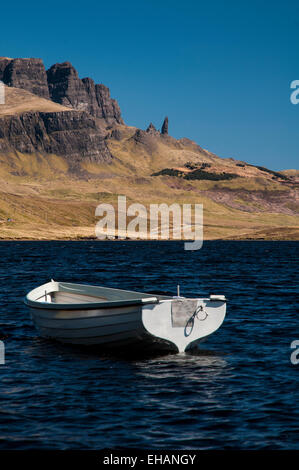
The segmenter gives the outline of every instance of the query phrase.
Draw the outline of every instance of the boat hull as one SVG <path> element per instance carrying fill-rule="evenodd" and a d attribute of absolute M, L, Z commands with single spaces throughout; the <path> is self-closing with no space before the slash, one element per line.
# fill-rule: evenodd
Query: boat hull
<path fill-rule="evenodd" d="M 225 300 L 213 299 L 156 298 L 146 294 L 136 293 L 136 300 L 133 292 L 102 288 L 70 284 L 61 284 L 52 282 L 42 286 L 29 293 L 24 303 L 29 306 L 33 322 L 40 336 L 69 344 L 89 346 L 97 346 L 109 349 L 117 349 L 129 346 L 144 349 L 152 349 L 182 352 L 217 330 L 224 320 L 226 308 Z M 68 303 L 75 298 L 76 304 Z M 110 295 L 111 299 L 107 300 Z"/>
<path fill-rule="evenodd" d="M 112 309 L 76 310 L 47 310 L 31 308 L 31 313 L 34 324 L 41 336 L 54 339 L 66 343 L 88 345 L 102 345 L 115 343 L 116 344 L 121 341 L 126 343 L 131 341 L 135 342 L 142 338 L 146 332 L 143 326 L 141 316 L 142 306 L 131 307 L 120 307 Z"/>
<path fill-rule="evenodd" d="M 148 305 L 143 307 L 142 316 L 143 324 L 147 331 L 153 336 L 161 338 L 170 342 L 177 348 L 178 352 L 183 352 L 188 348 L 192 348 L 197 343 L 206 338 L 219 329 L 224 320 L 226 312 L 226 303 L 220 300 L 196 299 L 196 308 L 189 318 L 183 317 L 181 321 L 176 324 L 173 314 L 173 301 L 169 300 L 163 301 L 156 305 Z"/>

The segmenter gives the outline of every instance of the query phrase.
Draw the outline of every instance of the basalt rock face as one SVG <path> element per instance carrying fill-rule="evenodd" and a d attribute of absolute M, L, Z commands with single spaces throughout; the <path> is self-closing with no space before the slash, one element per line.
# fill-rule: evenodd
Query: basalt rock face
<path fill-rule="evenodd" d="M 85 111 L 95 117 L 103 120 L 106 126 L 117 124 L 124 124 L 121 116 L 121 112 L 117 101 L 111 98 L 109 88 L 101 84 L 95 84 L 91 78 L 80 79 L 76 70 L 70 62 L 66 62 L 54 65 L 46 72 L 44 65 L 41 59 L 32 58 L 28 59 L 19 58 L 15 59 L 0 57 L 0 79 L 8 86 L 24 89 L 43 98 L 50 99 L 58 103 L 81 111 Z"/>
<path fill-rule="evenodd" d="M 65 63 L 53 65 L 47 72 L 47 76 L 50 96 L 52 100 L 63 105 L 74 107 L 75 109 L 87 111 L 88 106 L 86 92 L 85 88 L 76 71 L 69 62 L 63 62 Z"/>
<path fill-rule="evenodd" d="M 93 116 L 104 120 L 108 125 L 119 124 L 123 124 L 120 109 L 116 101 L 110 97 L 110 93 L 109 88 L 101 84 L 95 84 L 93 80 L 89 78 L 80 79 L 76 70 L 68 61 L 63 63 L 54 65 L 47 71 L 47 75 L 50 97 L 53 101 L 66 106 L 70 106 L 76 109 L 85 111 L 89 113 Z"/>
<path fill-rule="evenodd" d="M 49 94 L 46 71 L 43 63 L 41 59 L 34 58 L 24 59 L 4 59 L 6 58 L 0 60 L 0 79 L 7 85 L 12 87 L 21 88 L 44 98 L 48 99 L 50 98 Z"/>
<path fill-rule="evenodd" d="M 5 70 L 7 66 L 11 61 L 12 59 L 0 57 L 0 80 L 3 81 L 4 75 Z"/>
<path fill-rule="evenodd" d="M 54 154 L 65 157 L 70 163 L 72 168 L 77 162 L 88 161 L 100 163 L 110 163 L 113 158 L 105 142 L 103 133 L 96 120 L 85 112 L 73 111 L 64 111 L 51 113 L 35 112 L 29 112 L 18 115 L 0 117 L 0 152 L 8 152 L 16 150 L 23 153 L 31 153 L 38 152 Z"/>
<path fill-rule="evenodd" d="M 107 128 L 116 124 L 123 124 L 119 107 L 116 101 L 111 99 L 109 89 L 103 85 L 96 85 L 92 79 L 88 78 L 81 80 L 73 66 L 68 62 L 53 65 L 47 73 L 41 59 L 13 59 L 2 57 L 0 61 L 0 78 L 7 86 L 26 90 L 38 96 L 58 103 L 70 108 L 69 111 L 50 112 L 28 111 L 13 115 L 6 115 L 0 118 L 0 152 L 12 152 L 33 153 L 38 152 L 58 155 L 66 158 L 72 168 L 80 166 L 80 162 L 89 161 L 100 163 L 110 163 L 113 158 L 108 148 L 106 138 Z"/>
<path fill-rule="evenodd" d="M 116 100 L 112 99 L 110 96 L 110 92 L 109 88 L 102 84 L 96 84 L 95 87 L 96 96 L 99 109 L 98 114 L 96 114 L 97 117 L 101 117 L 107 121 L 110 125 L 115 123 L 120 124 L 124 124 L 123 120 L 121 117 L 121 112 L 118 104 Z"/>

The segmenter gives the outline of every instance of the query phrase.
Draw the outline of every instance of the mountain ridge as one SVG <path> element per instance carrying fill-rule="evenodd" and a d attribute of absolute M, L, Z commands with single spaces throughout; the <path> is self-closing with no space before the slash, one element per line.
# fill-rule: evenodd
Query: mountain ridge
<path fill-rule="evenodd" d="M 71 108 L 87 112 L 93 116 L 101 119 L 108 125 L 115 124 L 123 124 L 120 109 L 116 100 L 111 98 L 109 88 L 102 84 L 95 84 L 91 78 L 80 79 L 76 70 L 70 62 L 56 63 L 46 70 L 42 60 L 38 58 L 17 58 L 13 59 L 0 57 L 0 80 L 9 87 L 20 88 L 43 98 L 48 99 Z"/>
<path fill-rule="evenodd" d="M 204 239 L 298 239 L 298 170 L 277 172 L 232 158 L 221 158 L 187 138 L 175 139 L 169 133 L 169 120 L 166 116 L 159 132 L 151 122 L 146 130 L 126 125 L 122 119 L 118 103 L 110 97 L 109 89 L 103 85 L 96 85 L 92 79 L 80 79 L 78 73 L 69 62 L 54 65 L 46 72 L 41 60 L 0 58 L 0 76 L 6 80 L 5 92 L 7 100 L 5 105 L 0 105 L 0 239 L 70 239 L 93 238 L 96 219 L 93 212 L 99 202 L 109 202 L 115 206 L 119 194 L 127 195 L 128 202 L 138 202 L 147 206 L 151 203 L 202 203 L 204 207 Z M 46 73 L 48 96 L 44 86 Z"/>

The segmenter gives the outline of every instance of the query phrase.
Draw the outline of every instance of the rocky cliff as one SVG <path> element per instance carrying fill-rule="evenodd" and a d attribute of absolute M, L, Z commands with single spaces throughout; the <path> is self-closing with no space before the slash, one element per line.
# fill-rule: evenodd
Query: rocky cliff
<path fill-rule="evenodd" d="M 51 99 L 56 102 L 66 106 L 70 106 L 76 109 L 85 111 L 98 118 L 105 120 L 108 125 L 116 123 L 123 124 L 120 109 L 116 101 L 110 97 L 110 92 L 108 88 L 101 84 L 95 84 L 91 78 L 80 79 L 76 70 L 68 61 L 63 63 L 53 65 L 47 72 L 48 85 Z"/>
<path fill-rule="evenodd" d="M 70 62 L 66 62 L 54 65 L 46 72 L 44 65 L 41 59 L 32 58 L 26 59 L 20 59 L 0 58 L 0 78 L 7 86 L 24 89 L 43 98 L 50 99 L 55 102 L 81 111 L 85 111 L 95 117 L 103 120 L 106 125 L 123 124 L 120 109 L 116 100 L 111 98 L 109 88 L 102 84 L 95 84 L 91 78 L 86 78 L 80 79 L 77 72 Z"/>
<path fill-rule="evenodd" d="M 105 142 L 103 132 L 94 118 L 86 113 L 73 110 L 74 111 L 51 112 L 28 112 L 18 115 L 0 117 L 0 152 L 5 153 L 16 151 L 33 154 L 37 152 L 60 155 L 66 158 L 70 164 L 70 168 L 74 168 L 76 163 L 83 161 L 91 161 L 99 163 L 110 163 L 112 159 L 111 154 Z"/>
<path fill-rule="evenodd" d="M 107 127 L 123 123 L 118 103 L 110 97 L 109 89 L 102 84 L 98 85 L 90 78 L 80 79 L 77 72 L 69 62 L 54 65 L 46 72 L 42 59 L 15 59 L 0 57 L 0 80 L 5 83 L 7 102 L 0 108 L 0 151 L 5 153 L 16 151 L 27 153 L 41 152 L 55 154 L 65 157 L 73 168 L 76 161 L 110 162 L 112 158 L 105 139 Z"/>
<path fill-rule="evenodd" d="M 42 60 L 37 58 L 21 59 L 15 59 L 1 58 L 0 63 L 0 79 L 7 85 L 12 87 L 24 89 L 41 97 L 48 99 L 50 98 L 48 87 L 46 71 Z"/>

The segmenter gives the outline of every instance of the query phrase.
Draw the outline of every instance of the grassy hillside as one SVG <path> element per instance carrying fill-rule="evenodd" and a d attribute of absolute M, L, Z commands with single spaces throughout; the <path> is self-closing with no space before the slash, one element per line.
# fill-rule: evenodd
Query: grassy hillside
<path fill-rule="evenodd" d="M 5 98 L 5 104 L 0 106 L 0 116 L 20 114 L 28 111 L 51 112 L 56 112 L 68 110 L 70 109 L 54 102 L 40 97 L 22 89 L 4 86 Z"/>
<path fill-rule="evenodd" d="M 278 174 L 231 159 L 222 159 L 186 139 L 176 140 L 167 136 L 139 135 L 135 128 L 120 125 L 107 141 L 114 159 L 110 165 L 82 162 L 80 171 L 72 172 L 67 161 L 56 155 L 27 155 L 15 152 L 0 156 L 0 239 L 77 239 L 95 236 L 95 207 L 102 202 L 116 203 L 118 195 L 126 195 L 128 205 L 133 202 L 143 203 L 147 207 L 152 203 L 202 203 L 204 207 L 204 239 L 232 238 L 237 239 L 298 239 L 299 232 L 298 201 L 297 183 L 288 175 Z M 234 174 L 233 179 L 194 179 L 189 176 L 197 171 L 201 175 L 207 173 L 213 175 Z M 171 174 L 154 175 L 166 169 L 176 170 Z"/>

